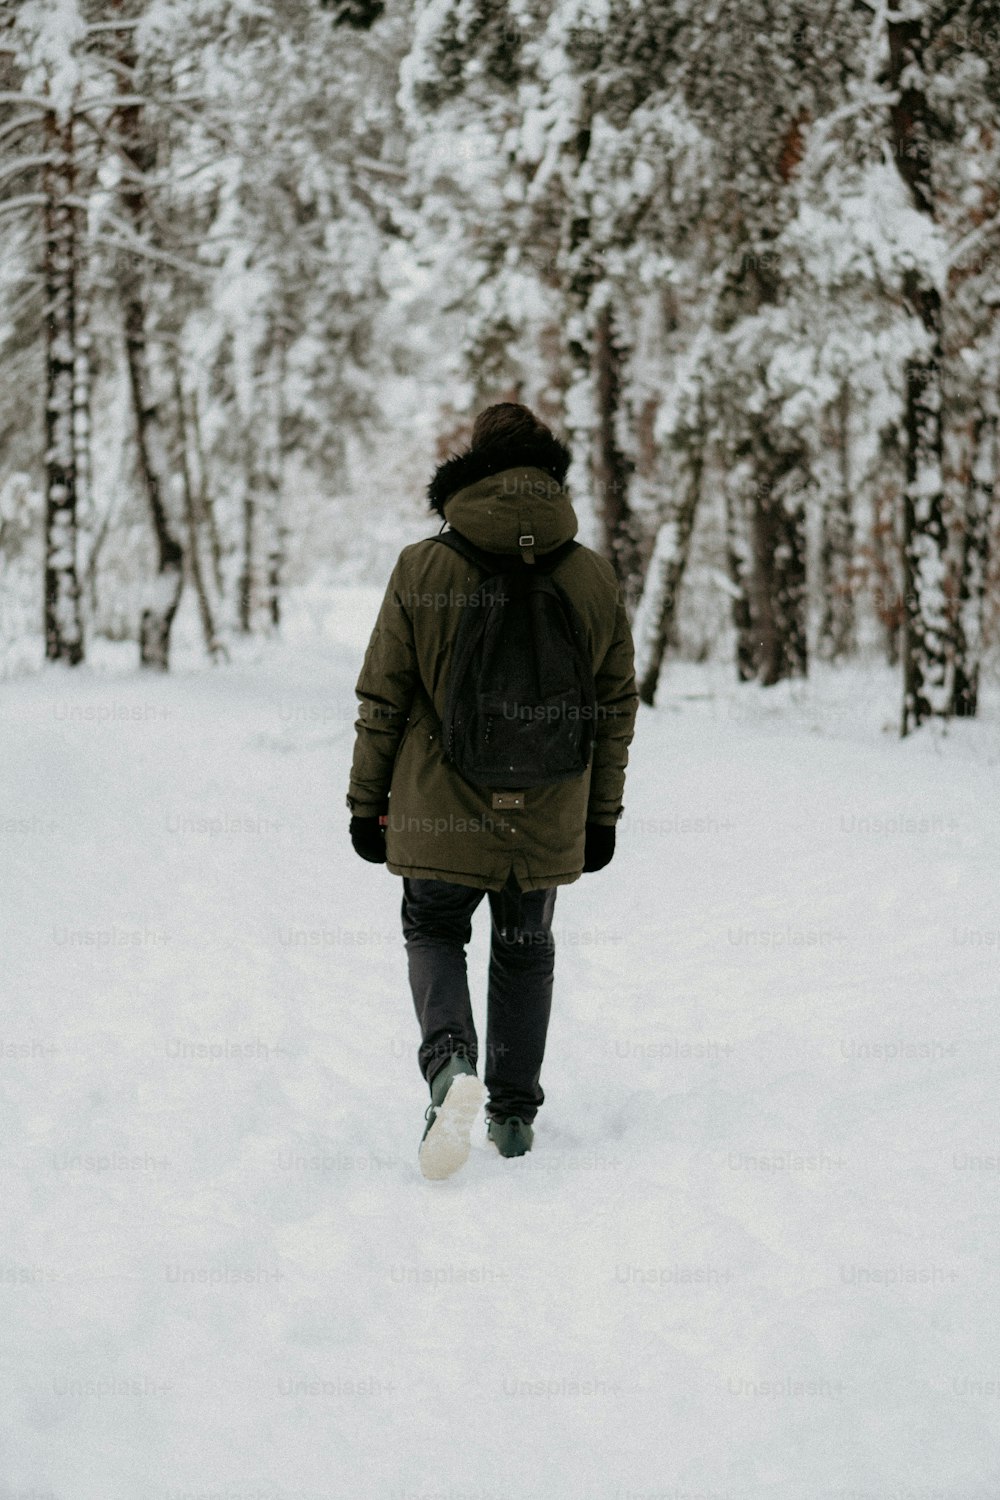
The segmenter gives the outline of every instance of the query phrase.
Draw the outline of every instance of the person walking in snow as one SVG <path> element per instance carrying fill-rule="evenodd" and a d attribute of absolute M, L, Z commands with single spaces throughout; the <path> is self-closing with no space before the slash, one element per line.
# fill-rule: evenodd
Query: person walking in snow
<path fill-rule="evenodd" d="M 431 508 L 450 529 L 404 548 L 394 566 L 355 687 L 360 701 L 348 796 L 351 844 L 360 856 L 403 878 L 402 921 L 410 986 L 422 1037 L 417 1060 L 432 1095 L 418 1154 L 427 1177 L 446 1177 L 468 1159 L 470 1127 L 486 1092 L 488 1136 L 503 1157 L 521 1156 L 532 1147 L 534 1118 L 545 1097 L 539 1082 L 550 1015 L 554 966 L 553 914 L 556 889 L 611 861 L 637 707 L 632 638 L 613 567 L 603 556 L 573 540 L 579 524 L 565 486 L 570 451 L 526 406 L 506 402 L 490 406 L 476 418 L 469 449 L 439 465 L 427 489 Z M 472 916 L 486 892 L 492 917 L 484 1088 L 477 1075 L 478 1047 L 465 966 Z"/>

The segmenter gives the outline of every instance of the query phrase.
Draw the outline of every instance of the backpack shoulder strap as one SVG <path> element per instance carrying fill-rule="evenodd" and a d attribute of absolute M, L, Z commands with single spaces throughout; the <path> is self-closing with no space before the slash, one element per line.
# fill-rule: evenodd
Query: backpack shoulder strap
<path fill-rule="evenodd" d="M 548 553 L 537 555 L 534 563 L 530 565 L 523 563 L 518 555 L 492 552 L 479 548 L 462 534 L 453 530 L 439 533 L 432 539 L 441 542 L 492 574 L 524 570 L 525 574 L 532 568 L 539 574 L 548 574 L 567 556 L 580 545 L 574 539 L 570 539 Z"/>
<path fill-rule="evenodd" d="M 453 530 L 435 534 L 433 539 L 442 543 L 491 574 L 503 571 L 504 567 L 500 554 L 489 553 L 479 548 L 463 535 Z"/>
<path fill-rule="evenodd" d="M 534 566 L 539 572 L 547 574 L 554 570 L 568 555 L 578 548 L 580 544 L 573 539 L 569 539 L 548 553 L 536 555 Z"/>

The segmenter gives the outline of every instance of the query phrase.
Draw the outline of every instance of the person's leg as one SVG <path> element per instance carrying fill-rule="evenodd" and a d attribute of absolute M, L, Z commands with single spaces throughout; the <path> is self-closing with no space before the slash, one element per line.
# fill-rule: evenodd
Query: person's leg
<path fill-rule="evenodd" d="M 513 874 L 502 892 L 490 894 L 492 924 L 487 1027 L 487 1054 L 484 1078 L 489 1094 L 488 1114 L 500 1119 L 515 1115 L 530 1123 L 545 1098 L 539 1083 L 551 1008 L 555 945 L 551 927 L 557 888 L 520 892 Z"/>
<path fill-rule="evenodd" d="M 404 878 L 401 914 L 411 991 L 422 1038 L 418 1053 L 420 1069 L 428 1083 L 453 1052 L 464 1052 L 473 1066 L 477 1063 L 478 1045 L 469 995 L 465 949 L 471 937 L 471 918 L 485 892 L 472 887 L 434 880 Z"/>

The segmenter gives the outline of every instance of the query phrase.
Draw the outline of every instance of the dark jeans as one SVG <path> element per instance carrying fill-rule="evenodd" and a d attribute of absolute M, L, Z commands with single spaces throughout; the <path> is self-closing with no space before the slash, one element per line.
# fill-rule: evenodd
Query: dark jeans
<path fill-rule="evenodd" d="M 453 1051 L 464 1051 L 473 1066 L 478 1062 L 478 1043 L 469 995 L 465 949 L 471 937 L 471 918 L 485 894 L 489 896 L 492 923 L 487 1010 L 487 1057 L 483 1078 L 489 1093 L 488 1113 L 503 1118 L 514 1114 L 529 1122 L 545 1099 L 539 1083 L 550 1013 L 554 964 L 554 940 L 551 929 L 556 887 L 522 893 L 512 873 L 503 891 L 495 892 L 437 880 L 403 878 L 402 921 L 411 990 L 422 1037 L 417 1059 L 428 1084 Z"/>

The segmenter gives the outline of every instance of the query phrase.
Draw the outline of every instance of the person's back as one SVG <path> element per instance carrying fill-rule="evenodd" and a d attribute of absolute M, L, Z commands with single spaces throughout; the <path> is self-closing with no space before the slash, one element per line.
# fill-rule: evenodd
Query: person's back
<path fill-rule="evenodd" d="M 468 1153 L 468 1123 L 483 1094 L 474 1073 L 478 1050 L 467 986 L 464 951 L 476 905 L 488 891 L 493 920 L 485 1081 L 489 1091 L 490 1135 L 503 1154 L 520 1154 L 531 1145 L 531 1122 L 544 1097 L 538 1081 L 550 1008 L 554 951 L 550 928 L 556 888 L 611 860 L 637 706 L 631 635 L 614 572 L 604 557 L 577 545 L 557 562 L 550 575 L 575 612 L 590 659 L 596 703 L 592 755 L 583 774 L 551 783 L 499 790 L 464 779 L 449 756 L 442 735 L 449 677 L 464 610 L 484 579 L 484 568 L 432 537 L 403 549 L 389 582 L 356 688 L 361 701 L 349 793 L 352 839 L 358 853 L 404 878 L 403 922 L 414 1001 L 422 1033 L 419 1062 L 433 1096 L 420 1159 L 426 1175 L 447 1175 Z M 487 409 L 476 422 L 470 450 L 441 464 L 427 489 L 433 510 L 478 550 L 510 559 L 511 568 L 529 568 L 574 538 L 578 522 L 564 484 L 570 453 L 525 407 L 506 402 Z"/>

